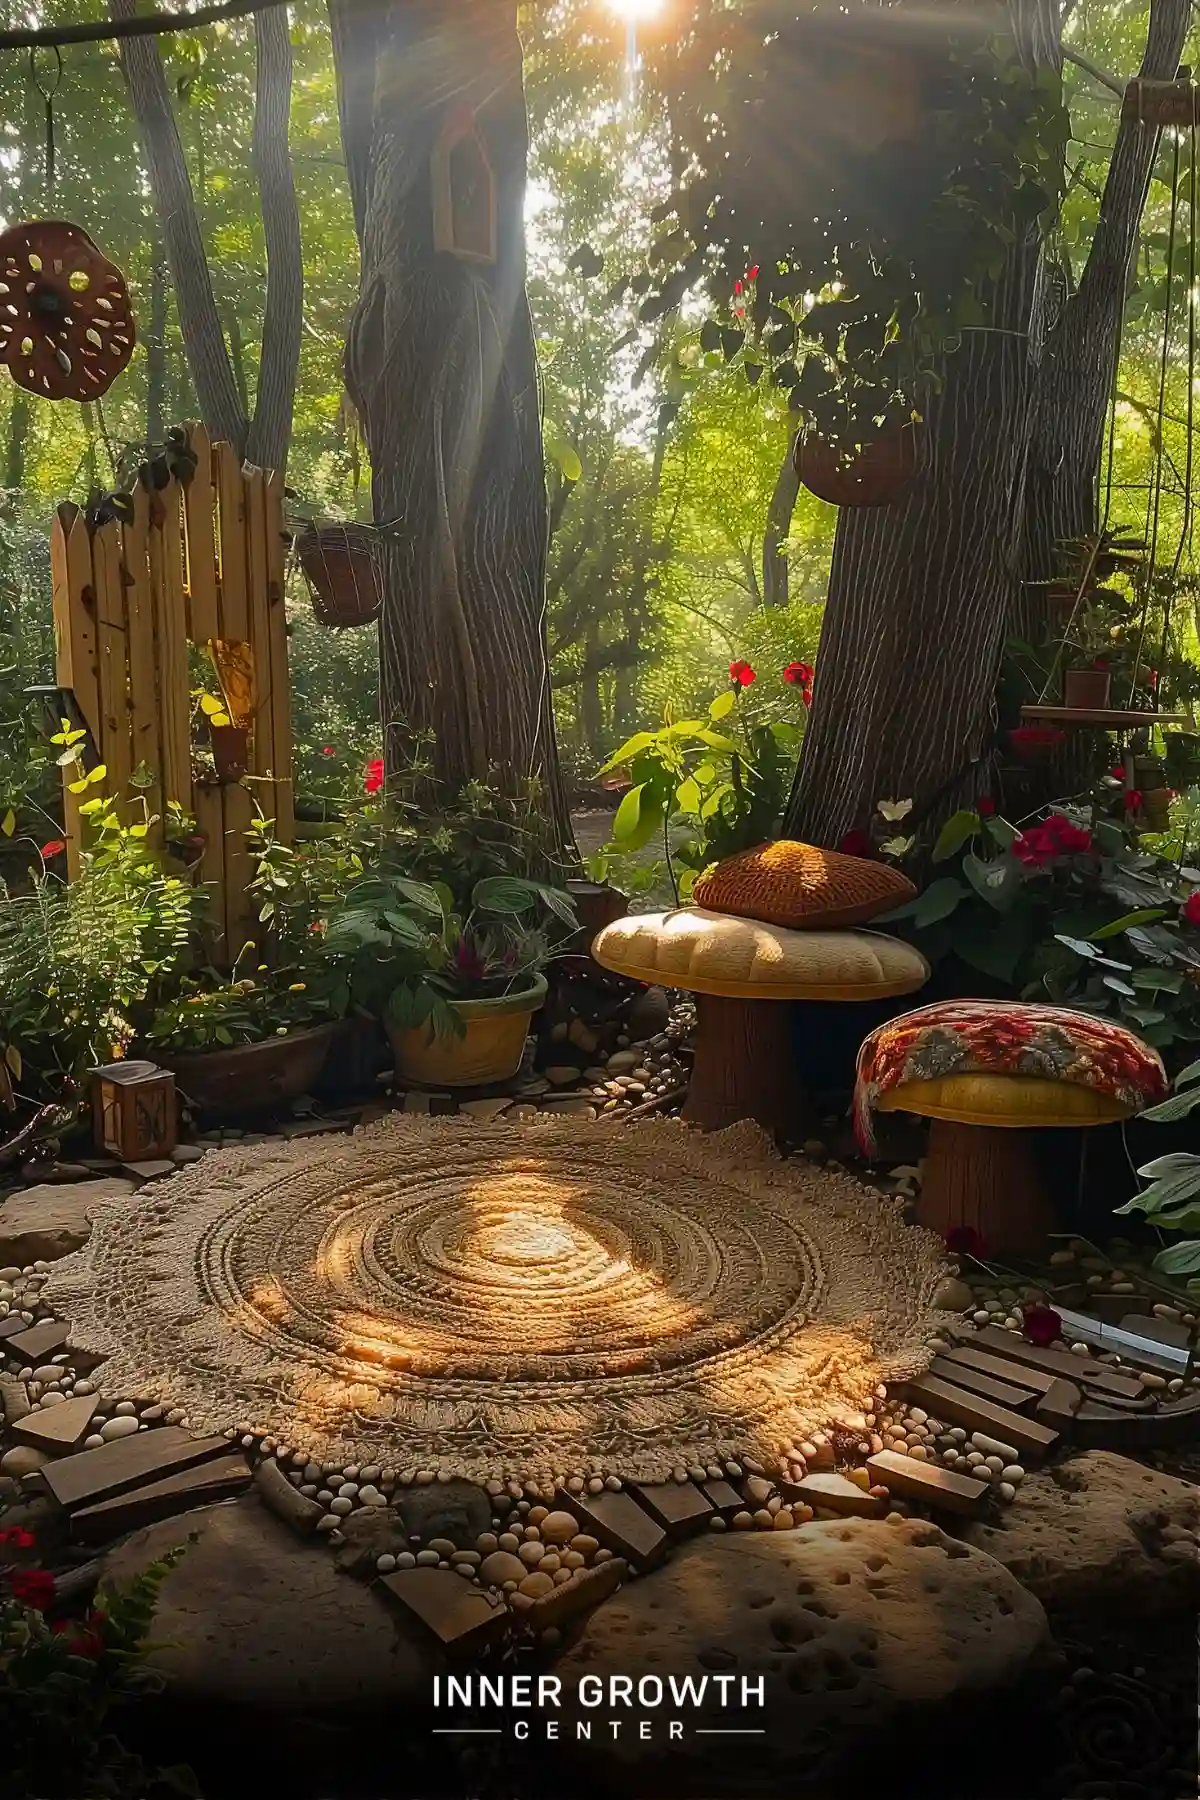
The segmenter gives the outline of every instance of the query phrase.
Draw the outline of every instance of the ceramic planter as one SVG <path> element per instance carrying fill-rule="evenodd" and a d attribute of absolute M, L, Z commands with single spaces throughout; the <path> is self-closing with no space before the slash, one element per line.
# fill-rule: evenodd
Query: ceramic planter
<path fill-rule="evenodd" d="M 332 1022 L 281 1037 L 273 1036 L 256 1043 L 162 1058 L 163 1066 L 173 1070 L 179 1090 L 200 1114 L 231 1118 L 254 1115 L 288 1103 L 310 1091 L 318 1079 L 340 1023 Z"/>
<path fill-rule="evenodd" d="M 465 1035 L 448 1037 L 433 1036 L 427 1023 L 415 1028 L 400 1028 L 385 1020 L 395 1059 L 397 1079 L 401 1084 L 441 1088 L 484 1086 L 509 1080 L 519 1070 L 531 1019 L 546 998 L 547 982 L 540 974 L 531 985 L 516 993 L 475 1000 L 449 1001 L 465 1028 Z"/>
<path fill-rule="evenodd" d="M 1075 710 L 1105 710 L 1110 706 L 1111 672 L 1106 669 L 1083 668 L 1066 670 L 1064 676 L 1063 702 L 1065 707 Z"/>

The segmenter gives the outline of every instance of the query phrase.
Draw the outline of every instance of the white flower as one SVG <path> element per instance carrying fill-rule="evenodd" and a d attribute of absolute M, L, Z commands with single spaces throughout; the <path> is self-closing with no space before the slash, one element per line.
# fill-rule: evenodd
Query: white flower
<path fill-rule="evenodd" d="M 879 847 L 881 854 L 898 859 L 903 858 L 913 847 L 916 842 L 916 837 L 893 837 L 880 843 Z"/>
<path fill-rule="evenodd" d="M 882 800 L 877 803 L 877 809 L 881 816 L 889 823 L 899 823 L 911 812 L 914 801 L 910 798 L 901 800 Z"/>

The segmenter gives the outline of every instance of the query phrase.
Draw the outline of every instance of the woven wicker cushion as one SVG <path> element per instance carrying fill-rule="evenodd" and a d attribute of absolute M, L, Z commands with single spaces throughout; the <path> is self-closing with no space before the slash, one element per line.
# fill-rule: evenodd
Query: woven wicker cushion
<path fill-rule="evenodd" d="M 1052 1080 L 997 1074 L 967 1074 L 936 1079 L 907 1081 L 890 1090 L 879 1099 L 880 1111 L 906 1111 L 928 1117 L 974 1125 L 1005 1128 L 1078 1127 L 1111 1122 L 1129 1116 L 1133 1108 L 1112 1096 L 1093 1089 Z"/>
<path fill-rule="evenodd" d="M 908 993 L 922 986 L 931 973 L 924 958 L 909 945 L 881 934 L 865 932 L 797 932 L 696 907 L 663 913 L 626 916 L 607 926 L 592 943 L 592 954 L 602 966 L 634 978 L 701 993 L 740 998 L 858 1000 Z"/>
<path fill-rule="evenodd" d="M 728 858 L 697 880 L 693 896 L 696 906 L 798 930 L 814 930 L 861 924 L 913 898 L 917 890 L 906 877 L 886 865 L 789 840 L 766 843 Z"/>

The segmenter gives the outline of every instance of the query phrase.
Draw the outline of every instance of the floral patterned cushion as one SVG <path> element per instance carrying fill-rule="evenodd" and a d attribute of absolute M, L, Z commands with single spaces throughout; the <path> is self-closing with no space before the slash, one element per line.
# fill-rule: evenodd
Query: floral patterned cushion
<path fill-rule="evenodd" d="M 1125 1112 L 1133 1113 L 1163 1097 L 1168 1088 L 1159 1054 L 1126 1028 L 1088 1013 L 1011 1001 L 953 1000 L 914 1009 L 878 1028 L 867 1037 L 859 1052 L 854 1112 L 856 1132 L 866 1154 L 874 1152 L 873 1115 L 884 1095 L 894 1093 L 894 1104 L 903 1104 L 897 1091 L 904 1083 L 933 1082 L 952 1076 L 991 1074 L 1068 1084 L 1091 1089 L 1116 1101 Z"/>

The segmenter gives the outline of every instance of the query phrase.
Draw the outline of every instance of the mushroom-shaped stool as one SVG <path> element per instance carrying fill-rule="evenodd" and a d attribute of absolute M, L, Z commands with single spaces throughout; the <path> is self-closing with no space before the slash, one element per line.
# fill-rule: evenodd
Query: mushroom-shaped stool
<path fill-rule="evenodd" d="M 705 1129 L 715 1129 L 752 1117 L 769 1130 L 795 1129 L 803 1116 L 804 1102 L 795 1068 L 789 1002 L 802 999 L 865 1000 L 913 992 L 929 978 L 925 958 L 904 942 L 867 931 L 800 931 L 699 908 L 681 908 L 670 912 L 630 916 L 613 922 L 593 941 L 592 954 L 602 966 L 646 982 L 690 991 L 697 996 L 697 1029 L 694 1070 L 682 1116 Z"/>
<path fill-rule="evenodd" d="M 1168 1086 L 1160 1056 L 1128 1029 L 1093 1015 L 1045 1006 L 1004 1001 L 956 1000 L 926 1006 L 904 1014 L 870 1033 L 860 1049 L 855 1111 L 859 1140 L 868 1154 L 874 1150 L 872 1116 L 875 1111 L 908 1111 L 931 1119 L 917 1219 L 943 1235 L 967 1228 L 993 1253 L 1035 1254 L 1058 1223 L 1051 1200 L 1039 1177 L 1029 1132 L 1046 1127 L 1083 1127 L 1125 1119 L 1163 1096 Z"/>

